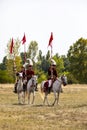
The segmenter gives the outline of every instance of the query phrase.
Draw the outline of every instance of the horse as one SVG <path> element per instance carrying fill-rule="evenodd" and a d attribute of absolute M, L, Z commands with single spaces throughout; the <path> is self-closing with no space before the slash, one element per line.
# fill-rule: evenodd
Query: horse
<path fill-rule="evenodd" d="M 18 99 L 18 103 L 21 104 L 23 103 L 24 105 L 25 101 L 25 93 L 23 87 L 23 77 L 22 73 L 19 73 L 18 77 L 19 75 L 19 79 L 17 85 L 17 89 Z"/>
<path fill-rule="evenodd" d="M 54 95 L 54 100 L 52 104 L 53 107 L 57 101 L 57 105 L 59 101 L 59 96 L 61 91 L 61 87 L 62 83 L 64 86 L 67 85 L 67 80 L 66 76 L 62 76 L 58 78 L 57 78 L 53 83 L 51 90 L 52 93 L 53 91 Z M 45 101 L 47 101 L 48 107 L 49 105 L 48 98 L 47 97 L 49 93 L 47 88 L 45 91 L 44 91 L 45 85 L 44 87 L 45 83 L 48 83 L 49 86 L 50 82 L 52 82 L 51 80 L 48 81 L 42 81 L 41 86 L 41 92 L 43 92 L 45 93 L 43 104 L 44 105 L 45 105 Z"/>
<path fill-rule="evenodd" d="M 32 92 L 33 96 L 31 104 L 34 104 L 35 96 L 35 90 L 37 83 L 36 77 L 37 78 L 35 74 L 33 77 L 32 75 L 32 78 L 28 81 L 27 85 L 27 89 L 28 99 L 28 104 L 30 104 L 30 96 Z"/>

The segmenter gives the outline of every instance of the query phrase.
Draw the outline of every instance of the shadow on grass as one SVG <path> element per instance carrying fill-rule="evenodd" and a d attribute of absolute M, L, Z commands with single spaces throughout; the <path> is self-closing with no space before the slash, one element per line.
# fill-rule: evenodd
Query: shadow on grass
<path fill-rule="evenodd" d="M 18 106 L 24 106 L 37 107 L 43 107 L 43 105 L 41 104 L 36 105 L 30 104 L 31 105 L 27 104 L 23 104 L 15 103 L 11 105 Z"/>
<path fill-rule="evenodd" d="M 22 106 L 26 105 L 28 104 L 23 104 L 19 103 L 21 104 L 17 103 L 13 103 L 12 105 L 17 106 L 15 105 Z"/>
<path fill-rule="evenodd" d="M 36 105 L 32 105 L 32 107 L 53 107 L 53 105 L 47 105 L 40 104 Z"/>
<path fill-rule="evenodd" d="M 23 106 L 36 107 L 55 107 L 53 105 L 49 105 L 37 104 L 32 104 L 28 105 L 30 104 L 24 104 L 14 103 L 11 105 L 16 106 Z"/>

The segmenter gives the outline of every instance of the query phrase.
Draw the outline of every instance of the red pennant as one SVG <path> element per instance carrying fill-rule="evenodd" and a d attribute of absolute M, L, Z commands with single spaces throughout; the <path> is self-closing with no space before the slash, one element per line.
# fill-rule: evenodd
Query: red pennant
<path fill-rule="evenodd" d="M 50 37 L 48 46 L 51 46 L 52 48 L 52 43 L 53 37 L 53 33 L 51 31 L 51 36 Z"/>
<path fill-rule="evenodd" d="M 13 37 L 11 42 L 10 49 L 10 54 L 14 53 L 13 52 L 13 44 L 14 46 Z"/>
<path fill-rule="evenodd" d="M 23 45 L 26 41 L 26 38 L 25 33 L 22 39 L 22 43 Z"/>

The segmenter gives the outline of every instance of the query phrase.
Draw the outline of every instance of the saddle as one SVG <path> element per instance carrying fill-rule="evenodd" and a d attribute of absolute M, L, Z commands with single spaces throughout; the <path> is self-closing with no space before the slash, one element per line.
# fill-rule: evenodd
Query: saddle
<path fill-rule="evenodd" d="M 46 81 L 44 84 L 44 92 L 46 92 L 50 93 L 52 89 L 53 83 L 52 81 L 51 85 L 49 81 Z"/>
<path fill-rule="evenodd" d="M 48 91 L 49 82 L 47 80 L 44 84 L 44 92 Z"/>

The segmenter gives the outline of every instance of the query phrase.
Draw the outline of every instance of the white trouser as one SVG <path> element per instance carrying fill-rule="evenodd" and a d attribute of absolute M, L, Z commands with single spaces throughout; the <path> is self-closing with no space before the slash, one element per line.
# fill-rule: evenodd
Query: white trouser
<path fill-rule="evenodd" d="M 51 87 L 52 82 L 51 78 L 49 81 L 48 79 L 49 84 L 48 87 Z"/>

